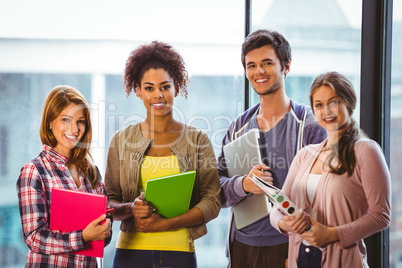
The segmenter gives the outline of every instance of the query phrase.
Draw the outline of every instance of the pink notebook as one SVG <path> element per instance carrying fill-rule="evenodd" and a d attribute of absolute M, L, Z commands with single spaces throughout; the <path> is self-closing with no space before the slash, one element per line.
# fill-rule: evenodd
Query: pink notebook
<path fill-rule="evenodd" d="M 50 229 L 68 232 L 79 230 L 83 230 L 90 222 L 96 219 L 103 214 L 106 214 L 107 201 L 107 197 L 103 195 L 89 193 L 73 190 L 61 188 L 52 188 L 51 201 L 50 224 Z M 98 241 L 91 241 L 87 243 L 86 249 L 72 252 L 74 254 L 84 255 L 94 257 L 103 257 L 104 249 L 104 243 L 103 239 Z"/>

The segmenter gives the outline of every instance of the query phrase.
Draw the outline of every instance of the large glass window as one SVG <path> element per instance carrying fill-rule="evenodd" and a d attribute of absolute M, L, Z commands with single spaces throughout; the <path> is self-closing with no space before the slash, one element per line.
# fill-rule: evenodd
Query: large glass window
<path fill-rule="evenodd" d="M 390 169 L 392 181 L 392 214 L 390 232 L 390 268 L 402 268 L 402 200 L 401 196 L 402 186 L 401 182 L 402 174 L 402 169 L 399 161 L 402 156 L 401 152 L 402 136 L 402 52 L 400 48 L 402 45 L 402 12 L 402 1 L 393 1 L 394 7 L 393 21 L 392 52 L 391 94 L 391 104 L 390 157 Z"/>
<path fill-rule="evenodd" d="M 227 0 L 219 1 L 208 0 L 197 3 L 190 1 L 83 1 L 56 2 L 49 0 L 32 1 L 18 0 L 0 4 L 0 24 L 8 26 L 0 29 L 0 144 L 0 232 L 0 267 L 22 267 L 28 249 L 23 241 L 15 187 L 20 168 L 40 152 L 39 127 L 44 100 L 48 92 L 57 84 L 69 84 L 82 92 L 90 103 L 92 111 L 93 135 L 92 153 L 99 168 L 104 176 L 107 149 L 113 133 L 121 128 L 145 118 L 145 109 L 141 101 L 134 94 L 127 98 L 122 87 L 122 75 L 126 59 L 131 51 L 141 44 L 157 40 L 172 44 L 182 55 L 186 63 L 190 78 L 188 100 L 180 96 L 176 99 L 175 115 L 177 119 L 202 128 L 209 135 L 217 154 L 225 131 L 231 121 L 240 113 L 243 106 L 243 73 L 240 61 L 240 48 L 244 35 L 244 2 Z M 208 224 L 208 235 L 195 241 L 199 267 L 226 267 L 225 246 L 229 217 L 228 210 L 222 210 L 219 217 Z M 113 241 L 105 250 L 104 267 L 111 267 L 120 222 L 115 222 L 113 228 Z"/>
<path fill-rule="evenodd" d="M 82 93 L 91 98 L 90 85 L 90 76 L 85 74 L 73 74 L 67 73 L 63 74 L 45 73 L 16 73 L 4 72 L 0 74 L 0 111 L 1 115 L 0 120 L 0 231 L 0 267 L 15 267 L 14 265 L 22 266 L 24 262 L 27 251 L 27 247 L 22 238 L 22 234 L 16 194 L 16 183 L 20 168 L 28 161 L 39 153 L 41 148 L 39 136 L 39 127 L 44 99 L 49 91 L 57 84 L 69 84 L 75 87 L 82 89 Z M 4 52 L 1 48 L 0 53 Z"/>
<path fill-rule="evenodd" d="M 172 44 L 184 57 L 191 80 L 187 100 L 179 96 L 176 100 L 175 117 L 184 122 L 195 125 L 205 130 L 211 139 L 217 154 L 220 148 L 222 138 L 230 122 L 244 109 L 244 74 L 240 59 L 240 50 L 244 35 L 244 0 L 206 0 L 199 2 L 179 0 L 123 1 L 74 0 L 63 2 L 48 0 L 16 0 L 0 2 L 0 89 L 0 211 L 0 267 L 22 267 L 28 248 L 23 241 L 15 187 L 20 168 L 40 152 L 39 126 L 44 100 L 48 92 L 56 85 L 68 84 L 80 90 L 91 104 L 94 131 L 93 156 L 103 175 L 105 170 L 106 156 L 109 141 L 116 130 L 145 118 L 145 111 L 142 103 L 134 94 L 127 98 L 122 88 L 122 74 L 128 54 L 139 45 L 157 40 Z M 308 0 L 302 1 L 280 0 L 253 0 L 252 5 L 252 30 L 264 28 L 281 32 L 290 41 L 293 56 L 291 70 L 286 80 L 287 95 L 296 101 L 308 104 L 308 91 L 314 77 L 323 72 L 336 70 L 350 77 L 359 95 L 362 0 Z M 393 213 L 390 239 L 391 247 L 391 267 L 402 267 L 402 211 L 398 197 L 401 173 L 397 160 L 401 158 L 397 149 L 402 139 L 402 76 L 402 55 L 400 50 L 393 49 L 391 136 L 391 173 L 393 181 Z M 219 217 L 208 224 L 208 234 L 195 242 L 199 268 L 226 267 L 225 246 L 228 233 L 229 209 L 222 209 Z M 401 1 L 394 1 L 393 48 L 402 47 L 401 31 L 402 27 Z M 105 248 L 104 267 L 110 267 L 120 223 L 115 221 L 113 228 L 114 236 L 111 245 Z M 250 104 L 257 103 L 258 99 L 250 86 Z M 359 120 L 359 106 L 354 119 Z"/>
<path fill-rule="evenodd" d="M 316 76 L 322 73 L 330 71 L 337 71 L 347 76 L 353 83 L 357 94 L 359 95 L 360 81 L 361 24 L 362 0 L 329 0 L 325 1 L 317 0 L 299 1 L 283 0 L 279 1 L 253 0 L 252 5 L 253 30 L 266 29 L 277 31 L 283 35 L 290 43 L 292 50 L 292 61 L 290 71 L 286 78 L 286 94 L 295 101 L 304 103 L 309 105 L 308 95 L 311 84 Z M 258 102 L 257 96 L 250 90 L 252 103 Z M 359 107 L 353 117 L 359 122 Z"/>

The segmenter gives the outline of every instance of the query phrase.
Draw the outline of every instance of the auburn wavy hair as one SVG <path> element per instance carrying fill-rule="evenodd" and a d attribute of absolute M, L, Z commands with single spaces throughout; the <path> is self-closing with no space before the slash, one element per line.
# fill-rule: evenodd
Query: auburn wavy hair
<path fill-rule="evenodd" d="M 98 185 L 98 177 L 96 168 L 92 163 L 92 157 L 90 153 L 90 147 L 92 139 L 92 129 L 89 106 L 85 98 L 79 91 L 72 87 L 67 85 L 59 85 L 52 89 L 47 96 L 44 104 L 40 129 L 40 137 L 42 144 L 55 148 L 58 143 L 50 128 L 50 123 L 58 117 L 62 111 L 72 103 L 79 105 L 83 110 L 85 118 L 85 132 L 82 138 L 72 151 L 72 156 L 67 160 L 74 165 L 87 176 L 91 184 L 92 189 L 95 189 Z"/>

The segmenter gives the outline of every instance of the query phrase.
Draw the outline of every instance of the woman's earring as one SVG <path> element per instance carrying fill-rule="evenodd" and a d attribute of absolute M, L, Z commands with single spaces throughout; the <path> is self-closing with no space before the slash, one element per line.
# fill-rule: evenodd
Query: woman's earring
<path fill-rule="evenodd" d="M 49 130 L 53 129 L 52 128 L 50 124 L 49 125 Z"/>

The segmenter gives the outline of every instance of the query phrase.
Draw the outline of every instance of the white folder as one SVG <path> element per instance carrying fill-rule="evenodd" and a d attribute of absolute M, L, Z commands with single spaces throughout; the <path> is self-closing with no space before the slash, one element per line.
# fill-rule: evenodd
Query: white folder
<path fill-rule="evenodd" d="M 247 176 L 251 170 L 253 166 L 262 163 L 259 142 L 259 136 L 260 134 L 258 129 L 251 129 L 251 130 L 237 139 L 224 146 L 223 150 L 229 177 L 236 175 Z M 268 199 L 264 194 L 251 194 L 244 199 L 235 206 L 233 208 L 236 227 L 237 229 L 241 229 L 269 215 L 271 204 Z"/>

